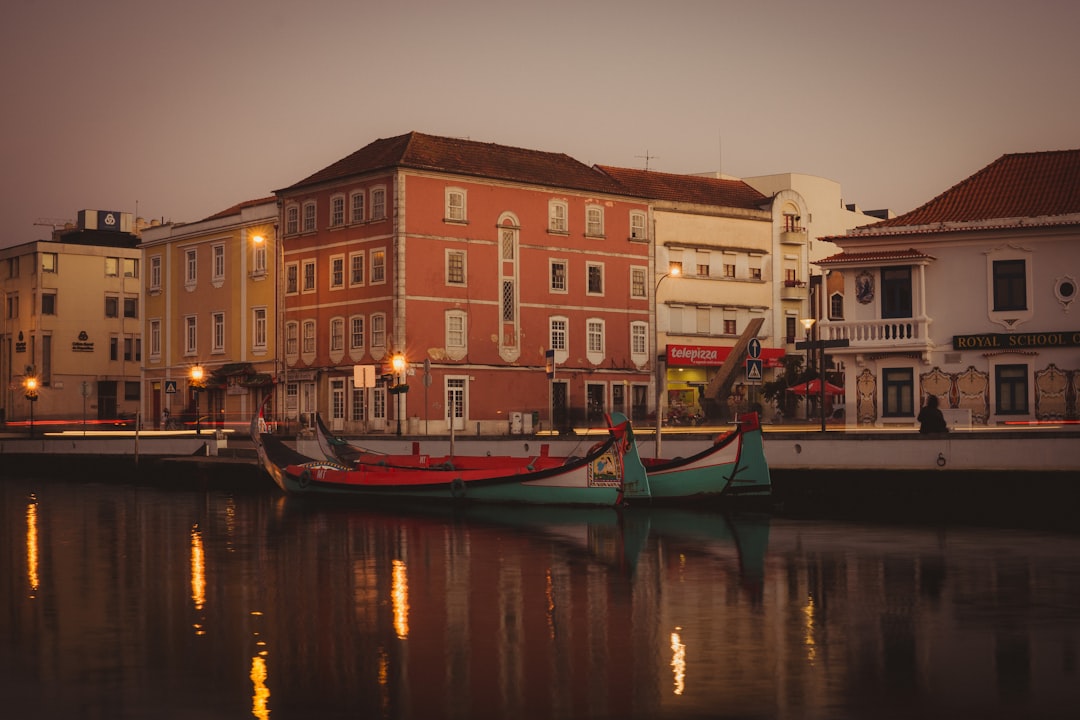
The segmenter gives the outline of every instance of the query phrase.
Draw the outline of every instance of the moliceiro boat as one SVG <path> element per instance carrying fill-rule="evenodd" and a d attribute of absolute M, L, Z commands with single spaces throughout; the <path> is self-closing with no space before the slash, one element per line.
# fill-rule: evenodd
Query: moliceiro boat
<path fill-rule="evenodd" d="M 770 472 L 765 456 L 759 416 L 755 413 L 747 413 L 740 416 L 733 430 L 717 436 L 712 443 L 691 456 L 666 459 L 640 458 L 648 479 L 648 499 L 658 503 L 708 498 L 770 498 L 772 490 Z M 414 452 L 407 454 L 388 454 L 353 445 L 331 433 L 321 418 L 317 416 L 316 433 L 320 450 L 328 461 L 352 468 L 368 466 L 436 470 L 443 469 L 472 470 L 495 466 L 512 466 L 522 462 L 523 458 L 504 456 L 452 455 L 430 455 L 419 452 L 419 443 L 414 444 Z M 550 462 L 548 445 L 541 445 L 541 462 Z M 556 458 L 554 462 L 567 462 L 573 458 Z"/>
<path fill-rule="evenodd" d="M 350 496 L 369 499 L 458 501 L 558 505 L 615 506 L 650 497 L 648 478 L 637 451 L 629 421 L 624 416 L 612 416 L 608 437 L 595 445 L 582 458 L 559 458 L 543 455 L 528 457 L 476 457 L 465 468 L 451 462 L 421 467 L 392 463 L 356 463 L 348 465 L 335 459 L 313 459 L 298 453 L 275 436 L 257 432 L 257 419 L 252 422 L 252 436 L 261 464 L 283 491 L 290 494 Z"/>

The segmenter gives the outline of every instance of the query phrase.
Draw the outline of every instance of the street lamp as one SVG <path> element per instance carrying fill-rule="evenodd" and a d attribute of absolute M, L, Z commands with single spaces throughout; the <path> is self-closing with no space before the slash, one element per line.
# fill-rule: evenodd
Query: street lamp
<path fill-rule="evenodd" d="M 397 418 L 397 436 L 402 435 L 402 408 L 403 400 L 402 396 L 403 392 L 407 390 L 404 380 L 404 375 L 407 365 L 404 354 L 398 353 L 393 356 L 391 361 L 392 367 L 396 376 L 396 384 L 393 390 L 397 396 L 397 406 L 396 410 Z"/>
<path fill-rule="evenodd" d="M 29 429 L 30 438 L 34 436 L 34 406 L 38 397 L 38 379 L 34 376 L 29 376 L 24 380 L 25 392 L 25 396 L 30 403 L 29 418 L 30 422 Z"/>
<path fill-rule="evenodd" d="M 815 352 L 817 348 L 813 341 L 812 333 L 812 329 L 816 321 L 816 318 L 803 318 L 799 320 L 805 329 L 807 348 L 807 367 L 808 371 L 813 366 L 816 361 L 815 356 Z M 806 412 L 806 420 L 810 421 L 810 408 L 809 379 L 805 384 Z M 822 390 L 825 388 L 822 384 Z"/>
<path fill-rule="evenodd" d="M 658 313 L 658 290 L 662 282 L 669 277 L 678 277 L 681 273 L 681 264 L 673 263 L 669 265 L 669 272 L 661 276 L 654 286 L 653 303 L 654 333 L 654 343 L 656 363 L 656 404 L 655 458 L 661 458 L 663 400 L 666 390 L 666 362 L 660 361 L 659 344 L 659 337 L 660 333 Z"/>
<path fill-rule="evenodd" d="M 201 421 L 199 411 L 199 393 L 201 388 L 201 384 L 204 376 L 204 371 L 201 366 L 197 365 L 190 369 L 190 378 L 193 391 L 194 411 L 196 419 L 196 434 L 201 436 Z"/>

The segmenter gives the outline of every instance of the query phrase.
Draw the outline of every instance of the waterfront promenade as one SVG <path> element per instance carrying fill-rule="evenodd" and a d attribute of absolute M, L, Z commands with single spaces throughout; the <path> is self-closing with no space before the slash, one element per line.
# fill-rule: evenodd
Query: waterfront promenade
<path fill-rule="evenodd" d="M 1080 424 L 1051 424 L 958 428 L 944 435 L 920 435 L 914 427 L 862 428 L 829 423 L 823 433 L 818 424 L 794 423 L 763 425 L 766 457 L 772 470 L 828 470 L 877 471 L 894 470 L 1061 472 L 1080 471 Z M 120 455 L 151 457 L 186 456 L 256 461 L 250 439 L 240 432 L 144 431 L 69 432 L 38 432 L 31 438 L 27 432 L 0 432 L 0 458 L 6 455 L 54 455 L 77 456 Z M 581 455 L 607 431 L 601 428 L 578 428 L 571 434 L 540 433 L 528 435 L 480 436 L 461 434 L 452 440 L 447 436 L 373 435 L 350 438 L 351 442 L 379 452 L 394 453 L 524 455 L 537 454 L 545 444 L 550 454 L 560 456 Z M 717 435 L 730 430 L 730 425 L 664 428 L 658 452 L 655 428 L 634 427 L 642 457 L 686 457 L 699 451 Z M 296 439 L 297 449 L 306 454 L 317 455 L 316 442 L 302 435 Z"/>

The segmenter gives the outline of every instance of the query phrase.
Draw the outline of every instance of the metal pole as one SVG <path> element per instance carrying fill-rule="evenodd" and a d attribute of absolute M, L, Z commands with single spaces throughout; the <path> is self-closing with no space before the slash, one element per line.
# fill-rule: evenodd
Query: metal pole
<path fill-rule="evenodd" d="M 819 338 L 818 342 L 820 350 L 819 378 L 820 384 L 820 398 L 819 402 L 820 406 L 821 431 L 826 433 L 826 416 L 825 407 L 826 389 L 825 366 L 825 351 L 824 342 Z"/>

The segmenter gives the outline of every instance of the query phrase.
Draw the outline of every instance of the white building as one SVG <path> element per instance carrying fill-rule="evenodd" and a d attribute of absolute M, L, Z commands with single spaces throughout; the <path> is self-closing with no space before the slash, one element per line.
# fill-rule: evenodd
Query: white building
<path fill-rule="evenodd" d="M 816 263 L 842 281 L 842 315 L 829 317 L 820 324 L 823 340 L 847 340 L 850 346 L 829 351 L 844 362 L 847 423 L 863 425 L 912 424 L 927 396 L 935 394 L 953 421 L 981 425 L 1077 418 L 1076 385 L 1080 362 L 1080 317 L 1074 304 L 1080 272 L 1080 150 L 1008 154 L 910 213 L 828 239 L 843 251 Z"/>

